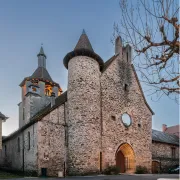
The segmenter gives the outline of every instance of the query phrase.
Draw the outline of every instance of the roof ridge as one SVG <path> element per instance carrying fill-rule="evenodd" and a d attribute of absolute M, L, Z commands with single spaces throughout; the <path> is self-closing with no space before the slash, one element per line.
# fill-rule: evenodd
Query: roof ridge
<path fill-rule="evenodd" d="M 155 114 L 147 102 L 143 91 L 141 85 L 139 81 L 138 76 L 136 72 L 135 68 L 133 64 L 131 64 L 131 66 L 134 72 L 135 76 L 136 79 L 140 89 L 142 95 L 145 103 L 150 111 L 151 111 L 152 115 L 154 115 Z"/>
<path fill-rule="evenodd" d="M 102 73 L 106 70 L 115 59 L 115 57 L 116 57 L 120 54 L 115 54 L 117 55 L 114 55 L 104 63 L 104 67 L 102 71 Z"/>

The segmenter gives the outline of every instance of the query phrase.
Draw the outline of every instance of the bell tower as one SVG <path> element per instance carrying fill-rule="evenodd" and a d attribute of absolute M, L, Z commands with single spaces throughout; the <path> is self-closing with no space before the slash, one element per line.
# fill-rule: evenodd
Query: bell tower
<path fill-rule="evenodd" d="M 50 103 L 50 98 L 52 93 L 54 93 L 54 96 L 57 97 L 62 94 L 62 90 L 59 84 L 52 80 L 52 79 L 46 68 L 46 58 L 47 58 L 44 52 L 43 47 L 42 48 L 41 46 L 40 51 L 37 55 L 38 59 L 38 66 L 37 68 L 31 76 L 25 77 L 23 81 L 21 82 L 20 86 L 22 90 L 22 101 L 18 104 L 19 106 L 19 127 L 21 127 L 27 123 L 30 119 L 32 117 L 39 111 Z"/>

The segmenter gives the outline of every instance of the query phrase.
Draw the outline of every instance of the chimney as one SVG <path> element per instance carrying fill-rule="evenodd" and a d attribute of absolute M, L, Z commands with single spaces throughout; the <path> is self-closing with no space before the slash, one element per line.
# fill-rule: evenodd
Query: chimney
<path fill-rule="evenodd" d="M 55 93 L 53 91 L 51 94 L 51 106 L 52 108 L 55 104 Z"/>
<path fill-rule="evenodd" d="M 167 128 L 167 125 L 166 124 L 162 124 L 162 131 L 165 132 Z"/>
<path fill-rule="evenodd" d="M 118 36 L 115 41 L 115 55 L 120 54 L 121 56 L 122 52 L 122 40 L 120 36 Z"/>

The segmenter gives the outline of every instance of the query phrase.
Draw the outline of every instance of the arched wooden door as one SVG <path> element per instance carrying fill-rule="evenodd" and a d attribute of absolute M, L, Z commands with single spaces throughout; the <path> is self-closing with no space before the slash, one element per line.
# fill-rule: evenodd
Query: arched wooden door
<path fill-rule="evenodd" d="M 134 173 L 135 169 L 135 157 L 134 152 L 131 146 L 127 143 L 123 143 L 118 149 L 116 153 L 116 166 L 120 169 L 120 173 Z"/>
<path fill-rule="evenodd" d="M 116 158 L 116 166 L 120 169 L 120 173 L 124 173 L 125 171 L 125 158 L 122 152 L 120 151 L 118 151 Z"/>
<path fill-rule="evenodd" d="M 156 161 L 152 161 L 152 173 L 155 174 L 160 172 L 160 162 Z"/>

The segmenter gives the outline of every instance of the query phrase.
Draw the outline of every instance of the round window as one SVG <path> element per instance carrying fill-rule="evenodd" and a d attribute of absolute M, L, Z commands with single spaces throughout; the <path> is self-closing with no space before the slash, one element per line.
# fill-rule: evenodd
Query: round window
<path fill-rule="evenodd" d="M 126 113 L 125 112 L 122 116 L 122 121 L 124 125 L 124 126 L 129 127 L 131 125 L 132 121 L 130 116 Z"/>

